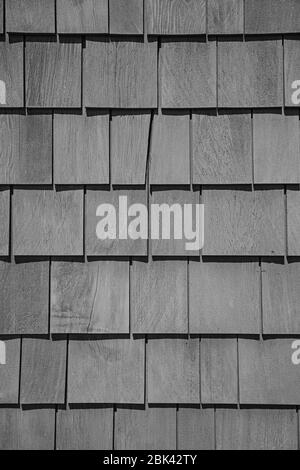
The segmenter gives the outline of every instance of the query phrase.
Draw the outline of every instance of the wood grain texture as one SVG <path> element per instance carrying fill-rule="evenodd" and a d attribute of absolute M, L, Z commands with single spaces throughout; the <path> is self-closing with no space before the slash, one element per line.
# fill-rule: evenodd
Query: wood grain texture
<path fill-rule="evenodd" d="M 238 377 L 237 373 L 238 369 L 237 352 L 237 340 L 229 338 L 225 339 L 206 339 L 202 338 L 200 344 L 200 348 L 201 370 L 200 374 L 201 378 L 201 403 L 206 404 L 234 404 L 238 402 Z"/>
<path fill-rule="evenodd" d="M 245 0 L 245 30 L 246 34 L 277 33 L 298 33 L 300 30 L 300 3 L 296 0 L 285 0 L 284 2 L 281 0 Z"/>
<path fill-rule="evenodd" d="M 250 255 L 254 256 L 269 255 L 285 255 L 285 215 L 283 191 L 279 189 L 250 191 L 238 190 L 221 190 L 204 190 L 202 196 L 202 202 L 205 206 L 205 238 L 203 251 L 205 255 Z"/>
<path fill-rule="evenodd" d="M 174 449 L 176 446 L 176 412 L 175 408 L 161 408 L 131 409 L 121 408 L 116 410 L 115 419 L 115 444 L 114 448 L 117 450 L 163 450 Z"/>
<path fill-rule="evenodd" d="M 14 255 L 33 255 L 40 256 L 61 255 L 68 256 L 83 255 L 83 190 L 65 191 L 37 190 L 21 190 L 15 190 L 13 197 L 13 207 Z"/>
<path fill-rule="evenodd" d="M 200 399 L 199 354 L 199 339 L 168 338 L 156 339 L 148 339 L 147 348 L 147 366 L 148 402 L 153 404 L 157 403 L 166 404 L 192 404 L 199 403 Z"/>
<path fill-rule="evenodd" d="M 111 123 L 111 179 L 113 185 L 144 185 L 146 181 L 146 170 L 149 134 L 150 130 L 150 121 L 151 117 L 150 113 L 143 112 L 139 113 L 135 112 L 130 114 L 120 111 L 113 111 Z"/>
<path fill-rule="evenodd" d="M 273 184 L 280 183 L 291 184 L 300 182 L 300 136 L 299 115 L 293 114 L 287 115 L 263 113 L 254 113 L 253 125 L 254 135 L 254 182 L 257 184 Z"/>
<path fill-rule="evenodd" d="M 5 343 L 6 353 L 6 363 L 0 366 L 0 404 L 17 404 L 19 400 L 19 383 L 20 361 L 20 339 L 11 339 L 7 337 L 0 337 L 0 340 Z"/>
<path fill-rule="evenodd" d="M 160 55 L 161 95 L 161 106 L 164 108 L 201 108 L 216 107 L 216 42 L 183 41 L 171 42 L 173 41 L 163 39 L 161 44 Z"/>
<path fill-rule="evenodd" d="M 209 0 L 207 3 L 207 22 L 208 34 L 243 34 L 244 30 L 244 0 Z"/>
<path fill-rule="evenodd" d="M 177 416 L 178 436 L 178 450 L 192 450 L 196 449 L 201 450 L 214 450 L 214 409 L 183 408 L 179 408 Z"/>
<path fill-rule="evenodd" d="M 191 255 L 196 256 L 199 254 L 199 250 L 186 250 L 186 244 L 187 240 L 184 235 L 184 230 L 182 239 L 175 239 L 174 232 L 174 225 L 173 221 L 174 217 L 173 213 L 177 214 L 180 209 L 184 214 L 184 204 L 191 204 L 195 205 L 200 203 L 200 194 L 196 190 L 195 192 L 180 190 L 166 190 L 162 191 L 153 191 L 151 196 L 150 203 L 154 205 L 162 206 L 164 204 L 168 204 L 170 207 L 170 239 L 163 239 L 162 236 L 158 239 L 154 239 L 150 240 L 151 252 L 153 256 L 186 256 Z"/>
<path fill-rule="evenodd" d="M 70 38 L 64 40 L 64 42 L 48 41 L 41 38 L 27 38 L 25 51 L 26 63 L 26 104 L 28 107 L 43 108 L 72 108 L 81 106 L 81 39 Z"/>
<path fill-rule="evenodd" d="M 0 334 L 48 334 L 49 274 L 49 265 L 48 261 L 27 262 L 12 262 L 0 261 Z"/>
<path fill-rule="evenodd" d="M 142 404 L 144 400 L 144 357 L 145 347 L 143 339 L 97 339 L 88 341 L 70 340 L 69 347 L 68 388 L 68 401 L 71 403 L 97 403 Z"/>
<path fill-rule="evenodd" d="M 0 191 L 0 222 L 1 226 L 0 233 L 0 256 L 9 256 L 9 246 L 10 224 L 10 193 L 8 189 L 4 191 Z"/>
<path fill-rule="evenodd" d="M 283 49 L 281 40 L 251 41 L 246 42 L 234 41 L 218 42 L 218 105 L 221 107 L 238 108 L 242 107 L 246 108 L 261 107 L 280 107 L 283 103 L 282 91 L 283 83 Z"/>
<path fill-rule="evenodd" d="M 4 0 L 0 0 L 0 34 L 3 34 L 4 30 Z"/>
<path fill-rule="evenodd" d="M 84 49 L 83 66 L 83 82 L 84 106 L 88 107 L 115 108 L 153 108 L 157 106 L 157 42 L 144 43 L 136 40 L 110 41 L 93 38 L 89 38 L 86 42 L 86 48 Z"/>
<path fill-rule="evenodd" d="M 259 295 L 260 283 L 260 270 L 257 262 L 206 262 L 190 261 L 189 266 L 189 323 L 190 333 L 195 334 L 259 334 L 261 330 L 260 319 L 260 299 Z"/>
<path fill-rule="evenodd" d="M 250 113 L 240 114 L 193 114 L 193 184 L 252 184 L 252 142 L 251 119 Z"/>
<path fill-rule="evenodd" d="M 142 239 L 132 240 L 131 238 L 123 239 L 119 238 L 119 220 L 118 216 L 119 210 L 119 197 L 127 197 L 127 208 L 134 204 L 143 204 L 147 206 L 147 198 L 146 191 L 142 190 L 106 191 L 101 191 L 87 190 L 86 208 L 87 212 L 86 219 L 86 251 L 88 256 L 96 255 L 129 256 L 143 256 L 147 255 L 147 239 Z M 96 216 L 96 210 L 100 204 L 112 204 L 116 210 L 116 231 L 117 237 L 114 239 L 109 239 L 101 240 L 97 238 L 96 231 L 97 223 L 104 218 Z M 136 218 L 134 217 L 128 217 L 128 223 Z"/>
<path fill-rule="evenodd" d="M 284 334 L 300 334 L 300 311 L 299 307 L 300 303 L 300 266 L 298 262 L 292 262 L 288 264 L 269 262 L 262 262 L 262 290 L 263 312 L 263 333 L 271 335 Z"/>
<path fill-rule="evenodd" d="M 147 263 L 143 262 L 133 262 L 131 278 L 131 323 L 133 333 L 172 334 L 187 333 L 188 327 L 187 304 L 187 266 L 186 261 L 177 261 L 175 260 L 165 261 L 158 260 Z"/>
<path fill-rule="evenodd" d="M 0 408 L 0 448 L 3 450 L 54 450 L 55 428 L 55 409 L 42 409 L 36 408 L 23 410 L 16 408 Z"/>
<path fill-rule="evenodd" d="M 86 116 L 77 114 L 54 114 L 54 178 L 55 184 L 109 184 L 109 118 L 108 114 L 95 114 Z"/>
<path fill-rule="evenodd" d="M 53 262 L 51 273 L 51 333 L 129 333 L 129 262 L 105 261 L 97 261 L 85 263 L 75 262 Z"/>
<path fill-rule="evenodd" d="M 293 350 L 291 347 L 294 339 L 274 339 L 262 341 L 242 339 L 239 339 L 239 374 L 240 404 L 289 405 L 294 405 L 299 403 L 300 399 L 300 391 L 299 387 L 300 379 L 300 368 L 293 364 L 292 359 Z"/>
<path fill-rule="evenodd" d="M 6 29 L 8 32 L 31 33 L 55 33 L 55 0 L 9 0 L 6 4 Z"/>
<path fill-rule="evenodd" d="M 57 27 L 58 33 L 70 33 L 74 34 L 99 33 L 103 34 L 108 32 L 108 0 L 57 0 Z"/>
<path fill-rule="evenodd" d="M 299 89 L 298 85 L 296 89 L 293 87 L 293 83 L 299 80 L 300 74 L 300 52 L 299 45 L 300 35 L 295 38 L 284 38 L 284 78 L 285 76 L 284 86 L 285 90 L 284 95 L 285 96 L 284 101 L 285 106 L 292 107 L 299 107 L 300 102 L 295 104 L 292 99 L 294 92 Z M 298 94 L 296 97 L 298 102 L 299 97 Z"/>
<path fill-rule="evenodd" d="M 86 408 L 84 409 L 76 409 L 58 410 L 57 414 L 56 435 L 56 450 L 108 450 L 112 449 L 113 439 L 113 408 L 96 408 L 90 409 Z"/>
<path fill-rule="evenodd" d="M 206 34 L 206 4 L 205 0 L 156 0 L 146 0 L 146 13 L 147 30 L 148 34 L 166 35 L 164 34 L 173 35 Z"/>
<path fill-rule="evenodd" d="M 66 374 L 67 341 L 64 339 L 54 340 L 36 337 L 34 338 L 22 338 L 22 354 L 20 394 L 20 402 L 23 404 L 62 404 L 65 400 Z"/>
<path fill-rule="evenodd" d="M 288 256 L 296 256 L 300 255 L 300 240 L 299 236 L 300 232 L 300 214 L 299 210 L 300 198 L 300 192 L 297 190 L 287 190 L 287 233 L 288 241 L 287 239 L 288 247 Z"/>
<path fill-rule="evenodd" d="M 165 114 L 161 114 L 154 117 L 151 141 L 150 170 L 150 184 L 165 185 L 190 184 L 190 164 L 189 125 L 190 123 L 189 114 L 179 115 Z"/>
<path fill-rule="evenodd" d="M 24 62 L 23 58 L 24 46 L 22 37 L 15 36 L 14 38 L 10 38 L 7 42 L 1 41 L 0 44 L 0 74 L 1 80 L 5 85 L 5 102 L 1 102 L 0 107 L 6 107 L 10 108 L 15 107 L 21 108 L 24 104 L 24 88 L 23 84 L 24 80 L 24 71 L 23 66 Z"/>
<path fill-rule="evenodd" d="M 133 35 L 143 34 L 143 0 L 109 0 L 109 16 L 110 34 L 135 34 Z"/>
<path fill-rule="evenodd" d="M 297 415 L 295 410 L 251 409 L 240 409 L 236 410 L 224 409 L 216 409 L 216 432 L 217 450 L 297 450 Z"/>

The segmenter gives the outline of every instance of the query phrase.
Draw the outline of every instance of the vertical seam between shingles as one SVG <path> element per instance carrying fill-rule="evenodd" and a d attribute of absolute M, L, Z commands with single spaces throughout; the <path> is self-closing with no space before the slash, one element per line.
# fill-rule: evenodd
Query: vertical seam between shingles
<path fill-rule="evenodd" d="M 186 284 L 187 290 L 187 297 L 186 301 L 187 307 L 187 328 L 188 338 L 190 335 L 190 284 L 190 261 L 188 257 L 186 261 L 187 279 L 187 286 Z"/>
<path fill-rule="evenodd" d="M 246 26 L 246 16 L 245 1 L 247 0 L 243 0 L 243 36 L 245 36 Z"/>
<path fill-rule="evenodd" d="M 260 314 L 260 336 L 262 337 L 264 332 L 264 328 L 263 309 L 263 275 L 262 264 L 262 260 L 263 259 L 259 258 L 260 279 L 259 290 L 259 294 Z"/>
<path fill-rule="evenodd" d="M 288 243 L 288 200 L 287 202 L 288 194 L 287 187 L 285 184 L 283 192 L 284 202 L 284 227 L 285 247 L 285 258 L 289 257 L 288 256 L 288 252 L 289 248 Z"/>
<path fill-rule="evenodd" d="M 129 285 L 129 291 L 128 295 L 129 295 L 128 315 L 128 325 L 129 335 L 133 334 L 132 333 L 131 328 L 132 330 L 132 317 L 131 319 L 132 313 L 132 307 L 131 309 L 132 301 L 132 285 L 131 287 L 132 281 L 132 271 L 133 267 L 132 262 L 132 257 L 131 257 L 128 263 L 128 267 Z"/>
<path fill-rule="evenodd" d="M 198 348 L 199 366 L 199 403 L 201 408 L 202 406 L 202 395 L 201 378 L 202 374 L 201 373 L 201 347 L 202 339 L 200 336 L 198 339 Z"/>
<path fill-rule="evenodd" d="M 239 339 L 237 335 L 236 341 L 237 351 L 236 349 L 237 355 L 237 406 L 239 409 L 240 405 L 240 372 L 239 355 Z"/>
<path fill-rule="evenodd" d="M 57 451 L 57 415 L 58 411 L 57 406 L 56 404 L 54 411 L 55 415 L 54 413 L 54 447 L 53 445 L 55 451 L 56 449 Z"/>
<path fill-rule="evenodd" d="M 281 57 L 282 63 L 282 76 L 283 84 L 282 82 L 283 94 L 283 107 L 284 109 L 286 105 L 285 101 L 285 48 L 284 35 L 282 35 L 282 53 Z"/>
<path fill-rule="evenodd" d="M 219 46 L 218 39 L 216 36 L 216 109 L 218 112 L 219 100 L 219 88 L 218 83 L 219 85 Z"/>
<path fill-rule="evenodd" d="M 57 0 L 54 0 L 54 31 L 56 35 L 57 33 Z"/>
<path fill-rule="evenodd" d="M 65 402 L 66 408 L 68 405 L 68 379 L 69 361 L 69 334 L 67 335 L 66 344 L 66 361 L 65 380 Z"/>
<path fill-rule="evenodd" d="M 192 109 L 190 109 L 189 116 L 189 166 L 190 166 L 189 170 L 190 186 L 190 190 L 194 189 L 193 188 L 193 114 Z"/>
<path fill-rule="evenodd" d="M 254 112 L 252 108 L 250 112 L 251 126 L 251 162 L 252 180 L 251 184 L 252 188 L 252 192 L 254 190 L 255 178 L 255 150 L 254 145 L 255 147 L 254 140 Z"/>
<path fill-rule="evenodd" d="M 20 343 L 19 360 L 20 361 L 19 368 L 19 379 L 18 396 L 18 404 L 20 407 L 21 401 L 21 383 L 22 363 L 22 356 L 23 338 L 21 334 L 20 339 Z"/>
<path fill-rule="evenodd" d="M 49 263 L 48 278 L 49 282 L 48 293 L 48 336 L 51 332 L 51 281 L 52 263 L 52 259 L 53 258 L 49 257 Z"/>
<path fill-rule="evenodd" d="M 161 50 L 161 39 L 159 36 L 157 39 L 157 104 L 158 114 L 161 114 L 161 99 L 162 91 L 161 89 L 162 85 L 161 68 L 160 64 L 161 64 L 160 56 Z"/>
<path fill-rule="evenodd" d="M 144 397 L 145 411 L 148 407 L 148 384 L 147 375 L 148 371 L 147 362 L 147 351 L 148 335 L 145 335 L 144 342 Z"/>

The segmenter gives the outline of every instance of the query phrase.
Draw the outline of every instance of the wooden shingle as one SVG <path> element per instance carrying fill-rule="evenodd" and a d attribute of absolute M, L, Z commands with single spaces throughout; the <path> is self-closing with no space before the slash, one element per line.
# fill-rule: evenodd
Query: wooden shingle
<path fill-rule="evenodd" d="M 0 0 L 0 34 L 3 34 L 4 30 L 4 0 Z"/>
<path fill-rule="evenodd" d="M 102 34 L 108 33 L 108 0 L 56 0 L 57 18 L 57 29 L 58 33 L 87 34 L 97 33 Z"/>
<path fill-rule="evenodd" d="M 142 262 L 134 262 L 131 277 L 131 325 L 133 333 L 168 334 L 183 333 L 187 333 L 188 326 L 187 309 L 187 266 L 186 261 L 182 261 L 172 260 L 168 261 L 162 260 L 156 260 L 148 263 Z"/>
<path fill-rule="evenodd" d="M 86 116 L 75 114 L 54 114 L 54 180 L 55 184 L 109 184 L 109 118 L 108 114 L 94 114 Z"/>
<path fill-rule="evenodd" d="M 142 404 L 144 400 L 144 357 L 145 347 L 143 339 L 97 339 L 93 340 L 70 340 L 69 347 L 68 390 L 68 402 L 73 403 L 99 403 Z"/>
<path fill-rule="evenodd" d="M 189 322 L 190 334 L 259 334 L 261 330 L 260 321 L 260 298 L 259 294 L 260 284 L 260 276 L 258 263 L 245 261 L 241 262 L 205 262 L 191 261 L 189 265 Z"/>
<path fill-rule="evenodd" d="M 55 438 L 55 409 L 32 408 L 24 410 L 16 408 L 0 408 L 0 449 L 5 450 L 53 450 Z"/>
<path fill-rule="evenodd" d="M 47 334 L 48 332 L 49 276 L 49 265 L 48 261 L 42 261 L 12 262 L 0 261 L 0 334 Z"/>
<path fill-rule="evenodd" d="M 163 114 L 154 116 L 151 143 L 150 168 L 150 184 L 163 185 L 177 185 L 181 184 L 186 185 L 190 183 L 190 157 L 189 134 L 189 124 L 190 120 L 188 114 Z"/>
<path fill-rule="evenodd" d="M 22 404 L 62 404 L 65 400 L 67 343 L 65 339 L 54 340 L 34 337 L 36 338 L 23 338 L 22 343 L 22 360 L 21 369 L 20 400 Z"/>
<path fill-rule="evenodd" d="M 207 3 L 207 10 L 208 34 L 243 34 L 244 30 L 244 0 L 209 0 Z"/>
<path fill-rule="evenodd" d="M 1 138 L 0 161 L 0 184 L 52 184 L 52 116 L 49 114 L 30 114 L 26 115 L 18 114 L 4 114 L 0 116 L 0 132 Z"/>
<path fill-rule="evenodd" d="M 206 339 L 202 338 L 200 344 L 200 350 L 201 370 L 200 374 L 201 380 L 201 403 L 206 404 L 232 404 L 237 403 L 238 399 L 237 350 L 237 340 L 228 338 L 224 339 Z"/>
<path fill-rule="evenodd" d="M 300 35 L 295 38 L 284 38 L 284 75 L 285 79 L 284 86 L 285 90 L 284 97 L 285 95 L 284 102 L 285 106 L 292 107 L 300 107 L 300 91 L 299 93 L 300 85 L 300 50 L 299 46 L 300 40 Z"/>
<path fill-rule="evenodd" d="M 243 339 L 239 339 L 239 378 L 240 400 L 240 404 L 275 405 L 294 405 L 300 403 L 300 368 L 292 363 L 292 357 L 293 351 L 292 347 L 293 339 L 274 339 L 262 341 Z"/>
<path fill-rule="evenodd" d="M 61 108 L 65 107 L 74 108 L 81 106 L 81 49 L 82 51 L 81 39 L 68 38 L 58 42 L 48 39 L 29 37 L 26 40 L 25 56 L 26 58 L 26 104 L 28 107 L 41 108 Z"/>
<path fill-rule="evenodd" d="M 95 261 L 86 263 L 74 262 L 59 262 L 53 261 L 51 272 L 51 333 L 129 333 L 129 266 L 127 262 L 107 261 Z"/>
<path fill-rule="evenodd" d="M 108 191 L 101 191 L 87 190 L 86 209 L 87 213 L 86 218 L 86 252 L 88 256 L 104 255 L 121 256 L 143 256 L 147 255 L 147 239 L 140 238 L 136 240 L 128 237 L 123 238 L 119 237 L 119 219 L 118 215 L 120 208 L 120 204 L 125 207 L 127 196 L 127 208 L 134 204 L 143 204 L 147 206 L 147 198 L 146 191 L 142 190 Z M 96 233 L 97 224 L 103 220 L 105 221 L 106 213 L 101 215 L 97 215 L 97 208 L 103 204 L 112 204 L 116 211 L 116 238 L 103 240 L 99 239 Z M 129 216 L 128 219 L 128 228 L 130 222 L 137 218 Z M 113 220 L 113 217 L 108 220 Z"/>
<path fill-rule="evenodd" d="M 6 2 L 6 29 L 8 32 L 31 33 L 55 33 L 55 0 L 10 0 Z"/>
<path fill-rule="evenodd" d="M 292 262 L 288 264 L 284 264 L 281 262 L 268 262 L 265 260 L 262 264 L 262 291 L 263 313 L 263 333 L 271 335 L 284 334 L 300 334 L 300 317 L 299 313 L 300 297 L 300 266 L 298 262 Z"/>
<path fill-rule="evenodd" d="M 4 338 L 0 336 L 0 341 L 3 341 L 5 345 L 5 364 L 1 363 L 0 368 L 0 404 L 17 404 L 19 400 L 19 384 L 20 362 L 20 339 L 11 339 L 7 337 Z"/>
<path fill-rule="evenodd" d="M 109 18 L 110 34 L 125 34 L 123 35 L 131 34 L 136 35 L 143 34 L 143 0 L 109 0 Z"/>
<path fill-rule="evenodd" d="M 245 0 L 245 34 L 296 33 L 300 31 L 300 5 L 298 0 Z"/>
<path fill-rule="evenodd" d="M 63 191 L 41 190 L 21 190 L 15 190 L 13 197 L 13 222 L 14 244 L 14 255 L 60 256 L 83 255 L 83 190 L 70 190 Z"/>
<path fill-rule="evenodd" d="M 10 193 L 8 189 L 4 191 L 0 191 L 0 222 L 1 226 L 0 233 L 0 256 L 8 256 L 9 252 L 9 247 L 10 225 Z"/>
<path fill-rule="evenodd" d="M 1 41 L 0 44 L 0 107 L 6 107 L 10 108 L 15 107 L 21 108 L 24 104 L 24 82 L 23 55 L 24 49 L 22 37 L 15 36 L 7 41 Z"/>
<path fill-rule="evenodd" d="M 199 339 L 170 338 L 154 339 L 148 339 L 147 348 L 147 366 L 148 402 L 151 404 L 177 404 L 194 404 L 199 403 L 200 399 L 199 354 Z"/>
<path fill-rule="evenodd" d="M 187 2 L 180 0 L 146 0 L 146 11 L 145 11 L 147 26 L 147 34 L 168 35 L 183 35 L 206 34 L 206 0 L 191 0 Z"/>
<path fill-rule="evenodd" d="M 283 49 L 281 40 L 271 40 L 259 41 L 258 40 L 245 42 L 239 41 L 221 41 L 218 45 L 218 103 L 219 107 L 239 108 L 270 107 L 280 107 L 283 103 Z"/>
<path fill-rule="evenodd" d="M 295 410 L 255 409 L 216 409 L 216 444 L 217 450 L 297 450 L 297 415 Z"/>
<path fill-rule="evenodd" d="M 86 408 L 84 409 L 76 409 L 58 410 L 57 414 L 56 435 L 56 450 L 106 450 L 112 449 L 113 437 L 113 408 L 96 408 L 90 409 Z"/>
<path fill-rule="evenodd" d="M 287 190 L 287 233 L 288 241 L 287 239 L 288 249 L 288 256 L 296 256 L 300 255 L 300 240 L 299 236 L 300 232 L 300 213 L 299 209 L 300 199 L 300 190 Z"/>
<path fill-rule="evenodd" d="M 240 190 L 221 190 L 203 190 L 202 198 L 205 208 L 205 222 L 204 255 L 250 255 L 254 256 L 269 255 L 285 255 L 285 220 L 284 195 L 282 189 L 258 190 L 254 191 Z"/>
<path fill-rule="evenodd" d="M 117 450 L 153 450 L 174 449 L 176 446 L 176 412 L 175 408 L 161 408 L 131 409 L 121 408 L 116 410 L 115 419 L 115 443 L 114 448 Z"/>
<path fill-rule="evenodd" d="M 151 114 L 145 112 L 137 113 L 136 111 L 129 114 L 123 111 L 113 111 L 111 123 L 111 181 L 113 185 L 144 185 L 146 181 L 146 168 Z"/>
<path fill-rule="evenodd" d="M 193 184 L 251 184 L 252 180 L 252 144 L 251 117 L 250 113 L 240 114 L 193 114 Z"/>
<path fill-rule="evenodd" d="M 162 190 L 157 191 L 153 191 L 151 197 L 150 203 L 152 204 L 151 211 L 154 206 L 155 211 L 160 208 L 165 204 L 169 205 L 170 221 L 170 238 L 163 238 L 162 232 L 160 237 L 157 239 L 153 237 L 150 241 L 151 247 L 151 252 L 153 256 L 186 256 L 191 255 L 195 256 L 199 255 L 199 250 L 193 250 L 187 249 L 186 243 L 190 243 L 185 237 L 184 229 L 182 232 L 182 237 L 175 238 L 174 224 L 173 221 L 175 217 L 171 214 L 182 214 L 182 220 L 184 220 L 184 204 L 190 204 L 194 205 L 200 203 L 200 195 L 198 191 L 193 192 L 181 190 Z M 168 213 L 165 212 L 165 219 Z M 199 226 L 201 230 L 201 220 Z M 156 208 L 154 205 L 161 206 Z M 178 229 L 177 223 L 176 228 Z"/>
<path fill-rule="evenodd" d="M 254 113 L 253 120 L 253 134 L 254 148 L 254 183 L 259 184 L 275 184 L 279 183 L 290 184 L 300 182 L 300 134 L 299 115 L 293 114 L 286 114 Z"/>
<path fill-rule="evenodd" d="M 187 450 L 191 450 L 195 449 L 202 450 L 214 450 L 214 410 L 212 409 L 179 408 L 177 417 L 178 429 L 178 449 Z"/>
<path fill-rule="evenodd" d="M 161 98 L 161 107 L 166 108 L 206 108 L 217 106 L 216 97 L 216 43 L 211 41 L 207 42 L 195 41 L 172 41 L 168 39 L 163 39 L 160 51 Z"/>
<path fill-rule="evenodd" d="M 157 106 L 157 42 L 152 42 L 146 43 L 136 40 L 130 40 L 110 41 L 93 38 L 88 38 L 86 42 L 86 47 L 84 50 L 83 73 L 83 80 L 84 106 L 88 107 L 113 108 L 153 108 Z"/>

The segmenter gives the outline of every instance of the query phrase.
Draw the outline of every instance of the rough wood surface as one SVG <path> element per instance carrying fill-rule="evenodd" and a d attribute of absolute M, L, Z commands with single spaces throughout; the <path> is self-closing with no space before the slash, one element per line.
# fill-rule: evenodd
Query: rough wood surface
<path fill-rule="evenodd" d="M 207 22 L 208 34 L 243 34 L 244 30 L 244 0 L 209 0 L 207 3 Z"/>
<path fill-rule="evenodd" d="M 108 0 L 56 0 L 57 18 L 57 27 L 58 33 L 70 33 L 75 34 L 96 33 L 100 34 L 108 33 Z"/>
<path fill-rule="evenodd" d="M 161 106 L 164 108 L 207 108 L 216 106 L 216 43 L 213 41 L 206 42 L 196 41 L 172 41 L 168 39 L 163 39 L 161 44 L 160 55 L 161 95 Z"/>
<path fill-rule="evenodd" d="M 214 409 L 183 408 L 179 408 L 177 417 L 178 435 L 178 450 L 192 450 L 196 449 L 201 450 L 214 450 Z"/>
<path fill-rule="evenodd" d="M 51 273 L 51 333 L 129 333 L 129 262 L 105 261 L 94 261 L 89 263 L 71 262 L 53 262 Z"/>
<path fill-rule="evenodd" d="M 143 0 L 109 0 L 109 16 L 110 34 L 123 34 L 125 35 L 130 34 L 136 35 L 143 34 Z"/>
<path fill-rule="evenodd" d="M 165 404 L 187 403 L 191 404 L 200 403 L 199 350 L 199 339 L 167 338 L 158 339 L 150 338 L 147 344 L 147 365 L 148 401 L 151 405 L 156 403 Z"/>
<path fill-rule="evenodd" d="M 58 410 L 57 414 L 56 435 L 56 450 L 107 450 L 112 449 L 113 441 L 113 408 L 94 408 L 92 409 L 86 408 L 84 409 L 76 409 Z"/>
<path fill-rule="evenodd" d="M 150 334 L 172 334 L 187 333 L 188 326 L 187 305 L 187 266 L 186 261 L 162 261 L 159 260 L 148 263 L 142 262 L 134 262 L 131 277 L 131 323 L 133 333 Z"/>
<path fill-rule="evenodd" d="M 245 0 L 245 30 L 246 34 L 277 33 L 279 32 L 284 33 L 298 33 L 300 30 L 300 3 L 296 0 Z"/>
<path fill-rule="evenodd" d="M 146 168 L 151 114 L 144 111 L 140 113 L 136 112 L 129 114 L 123 111 L 115 111 L 112 113 L 111 128 L 111 179 L 113 185 L 144 185 L 146 181 Z"/>
<path fill-rule="evenodd" d="M 221 190 L 203 190 L 202 201 L 205 206 L 205 230 L 204 255 L 250 255 L 254 256 L 269 255 L 285 255 L 285 216 L 283 191 L 279 189 L 258 190 L 254 191 L 219 189 Z"/>
<path fill-rule="evenodd" d="M 284 86 L 285 90 L 284 95 L 285 96 L 284 101 L 285 106 L 292 107 L 299 107 L 300 104 L 299 93 L 296 91 L 299 90 L 300 70 L 300 54 L 299 45 L 300 35 L 295 38 L 288 38 L 288 37 L 284 39 L 284 78 L 285 76 Z M 296 82 L 296 88 L 294 87 Z M 295 91 L 296 95 L 294 96 Z"/>
<path fill-rule="evenodd" d="M 65 399 L 66 375 L 67 343 L 65 339 L 54 340 L 43 338 L 38 338 L 23 338 L 22 343 L 22 355 L 20 393 L 20 400 L 22 404 L 59 404 L 64 403 Z"/>
<path fill-rule="evenodd" d="M 300 391 L 299 387 L 300 379 L 300 368 L 292 363 L 292 357 L 293 349 L 291 348 L 293 341 L 292 339 L 273 339 L 262 341 L 255 340 L 239 339 L 239 374 L 240 404 L 275 405 L 294 405 L 300 402 Z"/>
<path fill-rule="evenodd" d="M 10 0 L 6 2 L 6 29 L 8 32 L 31 33 L 55 33 L 55 0 Z"/>
<path fill-rule="evenodd" d="M 97 339 L 93 340 L 70 340 L 69 347 L 68 380 L 68 401 L 71 403 L 97 403 L 142 404 L 144 401 L 144 359 L 145 344 L 143 339 Z"/>
<path fill-rule="evenodd" d="M 218 107 L 241 108 L 266 107 L 280 107 L 283 103 L 283 95 L 282 91 L 283 83 L 283 49 L 281 40 L 268 40 L 260 41 L 252 40 L 247 42 L 237 41 L 218 42 Z"/>
<path fill-rule="evenodd" d="M 1 225 L 0 236 L 0 256 L 9 256 L 9 245 L 10 223 L 10 190 L 5 190 L 0 192 L 0 221 Z"/>
<path fill-rule="evenodd" d="M 191 261 L 189 265 L 189 328 L 191 334 L 259 334 L 261 330 L 260 319 L 260 299 L 259 295 L 260 277 L 258 262 L 205 262 Z"/>
<path fill-rule="evenodd" d="M 28 255 L 45 256 L 54 255 L 74 256 L 83 254 L 83 190 L 68 191 L 34 190 L 15 190 L 13 197 L 13 209 L 14 251 L 14 255 Z"/>
<path fill-rule="evenodd" d="M 251 119 L 250 113 L 240 114 L 235 113 L 231 114 L 222 114 L 216 115 L 212 113 L 210 114 L 193 114 L 193 184 L 252 184 L 252 142 Z"/>
<path fill-rule="evenodd" d="M 224 409 L 216 409 L 216 438 L 217 450 L 297 450 L 297 416 L 294 410 L 250 409 L 251 410 L 241 409 L 236 410 Z"/>
<path fill-rule="evenodd" d="M 116 410 L 115 419 L 115 450 L 161 450 L 174 449 L 176 446 L 176 408 L 162 408 L 130 409 L 122 408 Z"/>
<path fill-rule="evenodd" d="M 54 114 L 54 180 L 55 184 L 109 184 L 109 118 L 108 114 L 94 114 L 86 116 L 77 114 Z"/>
<path fill-rule="evenodd" d="M 299 236 L 300 232 L 300 214 L 299 210 L 300 196 L 300 192 L 297 190 L 287 190 L 287 233 L 288 241 L 287 239 L 288 249 L 288 256 L 296 256 L 300 255 L 300 240 Z"/>
<path fill-rule="evenodd" d="M 188 114 L 181 115 L 181 114 L 163 114 L 154 116 L 151 143 L 150 168 L 150 184 L 163 185 L 188 185 L 190 182 L 190 151 L 189 138 L 190 140 L 189 127 L 190 120 Z"/>
<path fill-rule="evenodd" d="M 0 364 L 0 404 L 18 404 L 19 400 L 19 384 L 20 362 L 20 339 L 15 339 L 7 337 L 1 337 L 0 335 L 0 340 L 4 342 L 6 351 L 5 358 L 5 364 Z"/>
<path fill-rule="evenodd" d="M 81 49 L 82 51 L 81 39 L 72 38 L 57 42 L 53 40 L 47 40 L 40 38 L 27 38 L 25 51 L 26 63 L 26 104 L 28 107 L 43 108 L 79 108 L 81 105 Z"/>
<path fill-rule="evenodd" d="M 24 51 L 23 40 L 21 37 L 16 36 L 11 38 L 7 42 L 1 41 L 0 44 L 0 72 L 1 82 L 3 82 L 5 87 L 5 96 L 1 98 L 0 106 L 1 108 L 6 107 L 10 108 L 14 107 L 21 108 L 24 104 L 24 89 L 23 85 L 24 77 L 24 64 L 23 55 Z"/>

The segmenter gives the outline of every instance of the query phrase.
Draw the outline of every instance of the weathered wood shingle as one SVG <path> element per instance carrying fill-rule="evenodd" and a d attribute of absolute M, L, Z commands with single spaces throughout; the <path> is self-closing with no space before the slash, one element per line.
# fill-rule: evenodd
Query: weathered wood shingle
<path fill-rule="evenodd" d="M 8 42 L 0 41 L 0 78 L 1 92 L 0 107 L 17 108 L 23 107 L 24 103 L 24 80 L 23 39 L 17 36 L 9 38 Z"/>
<path fill-rule="evenodd" d="M 125 35 L 130 34 L 136 35 L 143 34 L 143 25 L 144 15 L 143 8 L 144 0 L 109 0 L 109 18 L 110 34 L 123 34 Z"/>
<path fill-rule="evenodd" d="M 8 32 L 31 33 L 55 33 L 55 0 L 9 0 L 5 2 L 6 10 L 6 29 Z"/>
<path fill-rule="evenodd" d="M 215 434 L 214 423 L 214 409 L 209 409 L 187 408 L 181 407 L 178 411 L 177 417 L 178 449 L 187 450 L 191 450 L 195 449 L 202 450 L 213 450 L 215 446 L 214 443 L 215 439 L 214 434 Z"/>
<path fill-rule="evenodd" d="M 0 340 L 4 342 L 5 346 L 5 364 L 1 363 L 0 368 L 0 405 L 7 404 L 18 404 L 19 400 L 19 388 L 20 366 L 20 345 L 21 343 L 19 338 L 0 337 Z"/>
<path fill-rule="evenodd" d="M 56 0 L 57 18 L 57 29 L 58 33 L 85 34 L 101 34 L 108 33 L 108 0 Z"/>
<path fill-rule="evenodd" d="M 244 0 L 209 0 L 207 3 L 207 20 L 208 34 L 243 34 L 244 30 Z"/>
<path fill-rule="evenodd" d="M 300 32 L 300 3 L 296 0 L 245 0 L 245 30 L 246 34 L 281 33 L 295 33 Z"/>

